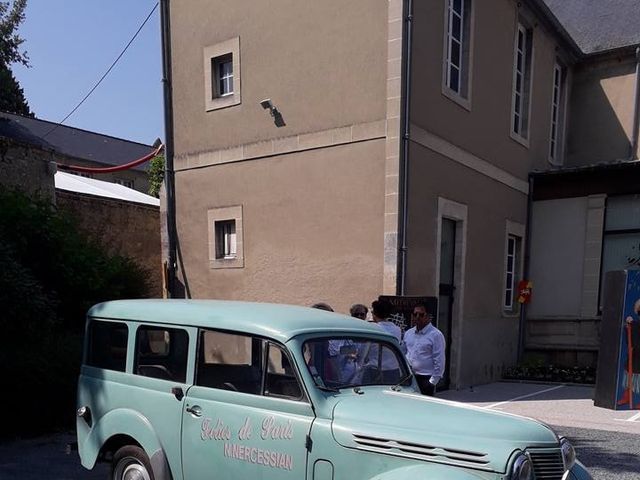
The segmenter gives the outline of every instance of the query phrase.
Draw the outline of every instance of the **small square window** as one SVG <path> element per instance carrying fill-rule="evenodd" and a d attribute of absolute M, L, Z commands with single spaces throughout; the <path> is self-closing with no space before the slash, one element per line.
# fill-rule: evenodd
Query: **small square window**
<path fill-rule="evenodd" d="M 211 62 L 212 73 L 211 77 L 213 81 L 212 90 L 212 98 L 218 98 L 234 94 L 234 89 L 233 80 L 234 76 L 233 71 L 233 58 L 232 54 L 222 56 L 213 58 L 212 57 Z"/>
<path fill-rule="evenodd" d="M 225 220 L 223 221 L 215 221 L 214 223 L 216 243 L 216 259 L 237 259 L 237 253 L 236 220 Z"/>
<path fill-rule="evenodd" d="M 203 51 L 204 69 L 205 111 L 211 111 L 241 104 L 241 73 L 240 40 L 238 36 L 216 44 L 204 47 Z"/>
<path fill-rule="evenodd" d="M 207 212 L 209 264 L 211 268 L 244 268 L 242 205 L 236 206 L 232 206 L 212 208 Z"/>

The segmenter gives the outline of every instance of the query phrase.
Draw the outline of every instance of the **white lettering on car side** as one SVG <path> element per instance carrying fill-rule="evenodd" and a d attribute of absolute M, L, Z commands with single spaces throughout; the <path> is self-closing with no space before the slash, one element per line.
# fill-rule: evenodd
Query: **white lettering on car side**
<path fill-rule="evenodd" d="M 289 454 L 272 450 L 230 442 L 232 436 L 230 427 L 221 419 L 217 417 L 215 424 L 211 418 L 206 418 L 202 421 L 200 435 L 202 441 L 223 441 L 223 457 L 234 459 L 257 465 L 289 471 L 293 470 L 293 457 Z M 279 423 L 274 416 L 265 416 L 261 422 L 260 435 L 260 440 L 293 440 L 293 425 L 291 419 Z M 249 417 L 245 417 L 244 422 L 237 432 L 237 441 L 243 441 L 251 440 L 253 436 L 253 426 Z"/>

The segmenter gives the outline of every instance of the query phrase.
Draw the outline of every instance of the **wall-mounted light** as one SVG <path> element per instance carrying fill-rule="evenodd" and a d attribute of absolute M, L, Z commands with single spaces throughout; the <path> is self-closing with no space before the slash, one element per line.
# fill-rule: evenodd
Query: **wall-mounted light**
<path fill-rule="evenodd" d="M 272 117 L 274 117 L 278 111 L 276 107 L 272 103 L 271 99 L 268 98 L 261 101 L 260 104 L 265 110 L 269 110 Z"/>
<path fill-rule="evenodd" d="M 271 116 L 274 120 L 274 122 L 277 127 L 281 127 L 286 125 L 282 116 L 278 109 L 277 109 L 271 100 L 271 99 L 267 98 L 259 102 L 263 109 L 268 110 Z"/>

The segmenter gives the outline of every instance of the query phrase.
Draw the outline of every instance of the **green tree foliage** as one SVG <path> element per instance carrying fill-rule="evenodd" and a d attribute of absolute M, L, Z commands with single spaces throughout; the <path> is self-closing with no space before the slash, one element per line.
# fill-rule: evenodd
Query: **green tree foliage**
<path fill-rule="evenodd" d="M 33 116 L 33 113 L 31 112 L 23 90 L 13 75 L 12 71 L 8 68 L 0 65 L 0 110 L 27 116 Z"/>
<path fill-rule="evenodd" d="M 31 116 L 31 112 L 22 89 L 11 71 L 11 64 L 20 64 L 29 67 L 29 59 L 22 47 L 24 40 L 17 32 L 20 25 L 24 20 L 27 0 L 15 0 L 12 2 L 0 1 L 0 110 Z"/>
<path fill-rule="evenodd" d="M 0 192 L 0 257 L 3 266 L 13 265 L 12 269 L 0 271 L 0 283 L 5 287 L 0 290 L 0 304 L 7 308 L 24 309 L 24 304 L 13 305 L 24 292 L 31 292 L 28 297 L 34 309 L 42 313 L 48 312 L 49 319 L 60 327 L 82 329 L 86 312 L 90 306 L 101 301 L 127 297 L 134 298 L 147 296 L 149 290 L 148 273 L 127 257 L 106 254 L 101 247 L 79 231 L 74 220 L 44 200 L 33 200 L 20 192 Z M 0 327 L 6 327 L 3 322 L 13 322 L 27 313 L 22 313 L 12 318 L 4 314 L 0 316 Z M 9 273 L 20 281 L 15 281 L 8 277 Z M 40 326 L 40 319 L 33 320 Z"/>
<path fill-rule="evenodd" d="M 80 365 L 85 315 L 91 305 L 103 301 L 121 298 L 136 298 L 149 296 L 148 273 L 127 257 L 106 254 L 103 249 L 78 230 L 75 221 L 44 200 L 32 199 L 21 193 L 0 189 L 0 308 L 0 376 L 16 395 L 7 397 L 0 412 L 0 436 L 42 433 L 58 427 L 72 428 L 75 397 L 75 388 Z M 21 410 L 38 411 L 38 415 L 16 417 L 15 412 Z"/>
<path fill-rule="evenodd" d="M 159 195 L 163 180 L 164 180 L 165 158 L 163 155 L 158 155 L 151 160 L 148 174 L 149 178 L 149 189 L 148 191 L 149 195 L 159 198 Z"/>

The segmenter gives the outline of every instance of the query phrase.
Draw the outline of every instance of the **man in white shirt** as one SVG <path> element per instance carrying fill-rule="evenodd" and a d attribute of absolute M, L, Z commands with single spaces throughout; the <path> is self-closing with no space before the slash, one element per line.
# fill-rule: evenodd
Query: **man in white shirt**
<path fill-rule="evenodd" d="M 431 318 L 424 304 L 415 304 L 412 315 L 414 326 L 405 332 L 404 341 L 407 352 L 406 357 L 413 371 L 422 394 L 431 396 L 435 396 L 435 387 L 443 376 L 445 367 L 445 339 L 443 334 L 431 324 Z"/>

